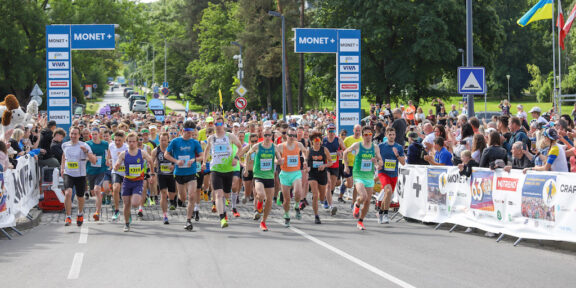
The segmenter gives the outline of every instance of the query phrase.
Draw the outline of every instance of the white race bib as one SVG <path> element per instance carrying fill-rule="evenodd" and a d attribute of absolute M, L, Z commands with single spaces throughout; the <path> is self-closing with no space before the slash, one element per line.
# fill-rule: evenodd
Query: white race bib
<path fill-rule="evenodd" d="M 260 159 L 260 170 L 263 171 L 271 171 L 272 169 L 272 160 L 274 159 Z"/>
<path fill-rule="evenodd" d="M 100 168 L 102 165 L 102 156 L 96 156 L 97 160 L 95 164 L 92 164 L 91 162 L 91 166 L 95 168 Z"/>
<path fill-rule="evenodd" d="M 312 164 L 312 168 L 318 168 L 322 165 L 324 165 L 324 162 L 322 161 L 313 161 Z"/>
<path fill-rule="evenodd" d="M 190 156 L 188 155 L 184 155 L 186 156 L 178 156 L 178 160 L 183 160 L 184 162 L 184 164 L 182 165 L 177 166 L 180 168 L 186 168 L 190 167 L 188 165 L 188 161 L 190 160 Z"/>
<path fill-rule="evenodd" d="M 288 155 L 287 158 L 287 167 L 291 168 L 296 167 L 298 167 L 299 156 L 297 155 Z"/>
<path fill-rule="evenodd" d="M 361 171 L 372 171 L 372 165 L 373 167 L 372 159 L 362 159 L 361 164 Z"/>

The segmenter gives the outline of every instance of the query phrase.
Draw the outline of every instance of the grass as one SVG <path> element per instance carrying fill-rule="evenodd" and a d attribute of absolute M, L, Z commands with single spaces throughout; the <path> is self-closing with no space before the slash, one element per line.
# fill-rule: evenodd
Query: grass
<path fill-rule="evenodd" d="M 94 115 L 98 112 L 99 104 L 95 102 L 90 102 L 86 104 L 86 106 L 85 113 L 89 115 Z"/>

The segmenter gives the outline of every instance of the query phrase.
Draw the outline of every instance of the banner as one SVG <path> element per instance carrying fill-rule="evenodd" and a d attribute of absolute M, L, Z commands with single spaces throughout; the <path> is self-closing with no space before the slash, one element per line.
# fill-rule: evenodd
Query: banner
<path fill-rule="evenodd" d="M 8 198 L 12 198 L 12 207 L 9 213 L 17 218 L 26 216 L 32 208 L 38 204 L 39 200 L 39 182 L 37 162 L 36 162 L 35 158 L 28 155 L 26 155 L 19 158 L 15 169 L 11 169 L 4 172 L 4 180 L 5 192 L 8 191 Z"/>
<path fill-rule="evenodd" d="M 451 223 L 522 238 L 576 242 L 576 180 L 570 173 L 539 172 L 530 172 L 526 175 L 520 170 L 513 170 L 509 173 L 500 169 L 493 171 L 483 168 L 474 169 L 471 177 L 460 176 L 458 167 L 407 165 L 399 168 L 399 177 L 396 189 L 400 202 L 400 213 L 405 216 L 426 222 Z"/>
<path fill-rule="evenodd" d="M 13 197 L 9 197 L 6 189 L 4 189 L 4 182 L 3 178 L 4 174 L 0 172 L 0 180 L 1 184 L 0 189 L 0 228 L 9 227 L 15 226 L 15 221 L 16 219 L 12 213 L 11 213 Z"/>
<path fill-rule="evenodd" d="M 165 115 L 164 105 L 163 104 L 161 100 L 157 99 L 151 99 L 148 103 L 148 105 L 150 109 L 153 113 L 156 118 L 156 120 L 161 122 L 164 121 Z"/>

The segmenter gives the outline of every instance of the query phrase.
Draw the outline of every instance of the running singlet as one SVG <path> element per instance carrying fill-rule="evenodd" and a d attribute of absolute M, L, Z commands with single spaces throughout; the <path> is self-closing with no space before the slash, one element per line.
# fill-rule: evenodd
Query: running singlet
<path fill-rule="evenodd" d="M 233 171 L 240 171 L 241 166 L 240 163 L 242 160 L 242 158 L 239 162 L 238 160 L 236 164 L 234 167 Z M 238 151 L 238 149 L 236 145 L 232 145 L 233 151 L 233 156 L 235 157 L 237 155 Z"/>
<path fill-rule="evenodd" d="M 98 144 L 96 144 L 91 140 L 85 143 L 91 148 L 92 152 L 97 158 L 95 165 L 88 161 L 86 169 L 88 175 L 95 175 L 107 172 L 106 159 L 106 151 L 109 145 L 106 141 L 102 141 Z"/>
<path fill-rule="evenodd" d="M 355 143 L 360 142 L 362 141 L 362 137 L 356 138 L 353 136 L 349 136 L 343 141 L 346 148 L 352 147 L 351 146 Z M 352 166 L 354 165 L 355 155 L 352 153 L 348 153 L 347 159 L 347 163 L 344 164 L 347 164 L 348 166 Z"/>
<path fill-rule="evenodd" d="M 181 136 L 172 140 L 166 150 L 174 159 L 184 161 L 184 165 L 175 165 L 174 175 L 178 175 L 182 176 L 189 175 L 193 175 L 197 173 L 196 169 L 198 164 L 193 163 L 189 165 L 188 161 L 194 159 L 199 154 L 203 151 L 200 144 L 197 140 L 193 139 L 184 140 Z"/>
<path fill-rule="evenodd" d="M 144 164 L 144 160 L 142 156 L 142 151 L 138 148 L 137 153 L 134 157 L 126 150 L 124 160 L 124 165 L 127 171 L 126 176 L 123 178 L 133 181 L 137 181 L 144 180 L 145 168 Z"/>
<path fill-rule="evenodd" d="M 378 147 L 380 151 L 380 154 L 384 163 L 383 167 L 377 172 L 384 173 L 391 177 L 398 177 L 398 159 L 394 153 L 392 148 L 396 147 L 399 157 L 403 157 L 404 153 L 402 147 L 397 143 L 392 144 L 394 145 L 390 145 L 386 142 L 382 142 Z"/>
<path fill-rule="evenodd" d="M 288 148 L 288 143 L 284 143 L 280 145 L 284 145 L 283 150 L 283 159 L 281 167 L 281 170 L 287 172 L 292 172 L 299 171 L 301 170 L 300 165 L 300 150 L 298 145 L 298 141 L 293 144 L 294 145 L 294 149 L 290 150 Z"/>
<path fill-rule="evenodd" d="M 64 168 L 64 173 L 69 176 L 76 177 L 86 176 L 86 171 L 87 153 L 92 153 L 90 146 L 83 142 L 79 142 L 73 145 L 72 142 L 66 142 L 62 144 L 63 155 L 64 153 L 66 160 Z M 86 147 L 88 152 L 84 153 L 80 147 L 82 146 Z"/>
<path fill-rule="evenodd" d="M 548 156 L 547 159 L 546 163 L 551 165 L 551 171 L 558 172 L 568 172 L 568 167 L 564 149 L 559 147 L 558 144 L 553 145 L 555 146 L 551 146 L 547 156 Z"/>
<path fill-rule="evenodd" d="M 318 169 L 321 165 L 325 165 L 327 162 L 326 156 L 325 152 L 324 147 L 320 147 L 320 151 L 315 151 L 313 147 L 311 147 L 309 151 L 308 160 L 307 158 L 308 163 L 308 167 L 310 167 L 309 175 L 326 173 L 326 169 L 319 171 Z"/>
<path fill-rule="evenodd" d="M 275 169 L 274 170 L 275 149 L 272 143 L 270 148 L 264 148 L 262 143 L 259 143 L 258 150 L 255 154 L 253 168 L 253 174 L 254 178 L 269 179 L 274 179 L 274 175 Z"/>
<path fill-rule="evenodd" d="M 362 143 L 360 143 L 359 146 L 358 154 L 356 155 L 353 167 L 353 174 L 355 179 L 358 178 L 358 179 L 371 180 L 374 178 L 374 168 L 375 170 L 374 164 L 372 160 L 375 156 L 374 146 L 372 143 L 369 149 L 364 147 Z"/>
<path fill-rule="evenodd" d="M 158 165 L 156 168 L 157 173 L 161 174 L 162 175 L 173 175 L 173 163 L 166 159 L 165 160 L 164 153 L 161 149 L 159 145 L 156 149 L 157 149 L 156 158 Z"/>
<path fill-rule="evenodd" d="M 331 158 L 332 163 L 334 163 L 329 167 L 332 168 L 338 168 L 339 166 L 339 161 L 338 163 L 339 158 L 337 153 L 340 147 L 339 141 L 339 137 L 335 137 L 333 141 L 329 143 L 328 137 L 324 137 L 322 142 L 322 146 L 327 148 L 329 150 Z"/>
<path fill-rule="evenodd" d="M 112 163 L 112 167 L 115 167 L 115 165 L 121 152 L 127 151 L 128 150 L 128 146 L 124 143 L 120 148 L 117 148 L 115 143 L 110 143 L 109 145 L 109 149 L 111 156 Z M 126 175 L 125 174 L 125 166 L 121 165 L 118 170 L 112 170 L 112 173 L 122 176 Z"/>
<path fill-rule="evenodd" d="M 232 164 L 234 157 L 231 142 L 227 132 L 223 138 L 219 138 L 214 134 L 213 142 L 211 146 L 211 153 L 212 158 L 210 167 L 212 171 L 223 173 L 232 172 L 235 170 Z"/>

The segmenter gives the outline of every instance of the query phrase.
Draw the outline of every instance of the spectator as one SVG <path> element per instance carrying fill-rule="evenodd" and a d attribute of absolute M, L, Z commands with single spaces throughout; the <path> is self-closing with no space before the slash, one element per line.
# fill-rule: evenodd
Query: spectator
<path fill-rule="evenodd" d="M 508 100 L 504 100 L 499 102 L 501 103 L 497 106 L 501 109 L 501 115 L 504 116 L 509 116 L 510 114 L 510 106 L 508 102 Z"/>
<path fill-rule="evenodd" d="M 511 133 L 508 142 L 507 148 L 509 157 L 513 155 L 510 154 L 512 153 L 511 148 L 513 144 L 519 141 L 523 143 L 527 146 L 527 150 L 531 148 L 531 142 L 523 127 L 522 126 L 520 117 L 514 117 L 514 116 L 509 119 L 509 126 Z"/>
<path fill-rule="evenodd" d="M 524 105 L 518 104 L 517 107 L 517 112 L 516 117 L 518 117 L 521 121 L 522 122 L 527 121 L 527 113 L 524 111 L 523 106 Z"/>
<path fill-rule="evenodd" d="M 472 147 L 474 134 L 473 129 L 471 125 L 467 123 L 465 123 L 461 128 L 461 139 L 456 146 L 454 150 L 454 154 L 456 158 L 461 158 L 461 153 L 465 150 L 470 150 Z"/>
<path fill-rule="evenodd" d="M 454 104 L 451 105 L 452 110 L 450 111 L 448 116 L 450 117 L 448 118 L 457 119 L 459 115 L 458 109 L 457 111 L 456 106 L 455 104 Z M 456 124 L 455 122 L 452 124 Z"/>
<path fill-rule="evenodd" d="M 511 150 L 512 150 L 512 163 L 504 168 L 505 171 L 510 172 L 511 169 L 523 169 L 527 168 L 534 167 L 533 156 L 534 155 L 530 154 L 526 148 L 524 143 L 520 141 L 516 141 L 518 142 L 513 143 Z"/>
<path fill-rule="evenodd" d="M 479 163 L 483 152 L 486 148 L 487 147 L 485 137 L 481 134 L 476 134 L 473 136 L 472 153 L 472 157 L 475 161 Z"/>
<path fill-rule="evenodd" d="M 436 135 L 434 127 L 429 123 L 425 123 L 423 126 L 423 138 L 422 145 L 425 147 L 426 151 L 431 152 L 433 148 L 434 142 Z"/>
<path fill-rule="evenodd" d="M 502 115 L 502 116 L 497 117 L 497 125 L 496 129 L 501 135 L 502 146 L 509 152 L 511 148 L 512 147 L 508 145 L 509 140 L 512 134 L 510 133 L 509 124 L 509 117 L 507 116 Z"/>
<path fill-rule="evenodd" d="M 63 128 L 59 128 L 54 131 L 54 132 L 52 141 L 50 149 L 50 153 L 58 160 L 60 166 L 63 152 L 62 147 L 62 142 L 65 137 L 66 137 L 66 133 Z"/>
<path fill-rule="evenodd" d="M 469 150 L 465 150 L 461 152 L 461 157 L 462 163 L 457 165 L 460 171 L 460 175 L 463 176 L 470 177 L 472 173 L 472 169 L 473 167 L 477 167 L 480 165 L 471 157 L 471 153 Z"/>
<path fill-rule="evenodd" d="M 489 147 L 483 150 L 480 162 L 480 167 L 489 168 L 492 163 L 497 160 L 503 160 L 504 164 L 508 162 L 507 151 L 501 147 L 501 135 L 496 131 L 491 131 L 489 135 L 489 141 L 488 139 Z"/>
<path fill-rule="evenodd" d="M 451 166 L 453 165 L 452 160 L 452 154 L 444 147 L 445 143 L 444 142 L 444 138 L 440 137 L 437 137 L 434 141 L 434 150 L 436 151 L 434 156 L 433 158 L 431 155 L 427 155 L 423 158 L 431 165 L 440 166 Z"/>
<path fill-rule="evenodd" d="M 559 136 L 557 132 L 554 128 L 549 128 L 543 132 L 543 144 L 550 147 L 547 154 L 547 158 L 545 163 L 542 163 L 545 165 L 539 165 L 532 168 L 525 168 L 524 172 L 525 174 L 528 170 L 543 171 L 564 172 L 568 172 L 568 167 L 566 158 L 566 154 L 563 147 L 560 147 L 557 143 Z"/>
<path fill-rule="evenodd" d="M 39 147 L 40 149 L 44 149 L 44 151 L 49 151 L 52 140 L 54 130 L 58 127 L 57 126 L 56 121 L 52 120 L 47 123 L 47 127 L 42 130 L 41 129 Z M 42 159 L 46 159 L 51 158 L 52 155 L 47 152 L 43 154 L 43 156 L 39 158 Z"/>
<path fill-rule="evenodd" d="M 393 112 L 394 120 L 391 127 L 395 129 L 396 133 L 396 138 L 395 142 L 399 144 L 399 145 L 403 147 L 405 146 L 405 142 L 406 130 L 407 126 L 406 122 L 402 117 L 402 112 L 400 109 L 396 108 Z"/>
<path fill-rule="evenodd" d="M 0 141 L 0 164 L 2 168 L 1 172 L 2 171 L 6 171 L 8 169 L 13 168 L 13 166 L 10 162 L 9 158 L 7 154 L 8 154 L 6 143 L 2 141 Z"/>
<path fill-rule="evenodd" d="M 541 116 L 541 110 L 539 107 L 535 106 L 528 112 L 530 112 L 534 120 L 535 118 L 537 123 L 541 123 L 544 125 L 548 124 L 548 122 L 545 118 Z"/>
<path fill-rule="evenodd" d="M 476 117 L 470 117 L 469 121 L 468 122 L 472 127 L 475 135 L 479 133 L 480 123 L 479 119 Z"/>
<path fill-rule="evenodd" d="M 423 159 L 426 154 L 425 147 L 421 144 L 419 136 L 416 132 L 409 132 L 408 135 L 409 144 L 407 152 L 407 164 L 427 165 L 429 163 Z"/>
<path fill-rule="evenodd" d="M 435 115 L 437 116 L 440 112 L 442 107 L 444 107 L 444 104 L 440 98 L 436 98 L 435 100 L 434 98 L 431 104 L 435 107 Z"/>
<path fill-rule="evenodd" d="M 423 111 L 421 106 L 417 108 L 417 112 L 415 117 L 416 123 L 417 124 L 423 123 L 426 118 L 426 117 Z"/>
<path fill-rule="evenodd" d="M 438 124 L 443 125 L 441 126 L 446 126 L 447 124 L 448 114 L 447 114 L 444 106 L 441 106 L 440 110 L 441 111 L 437 113 Z"/>
<path fill-rule="evenodd" d="M 408 106 L 406 109 L 405 114 L 408 125 L 415 125 L 415 118 L 416 108 L 411 100 L 408 101 Z"/>
<path fill-rule="evenodd" d="M 576 102 L 574 105 L 574 108 L 571 113 L 572 119 L 576 119 Z"/>
<path fill-rule="evenodd" d="M 436 122 L 436 117 L 434 113 L 433 114 L 433 109 L 429 109 L 428 114 L 429 115 L 425 118 L 428 120 L 434 125 Z"/>

